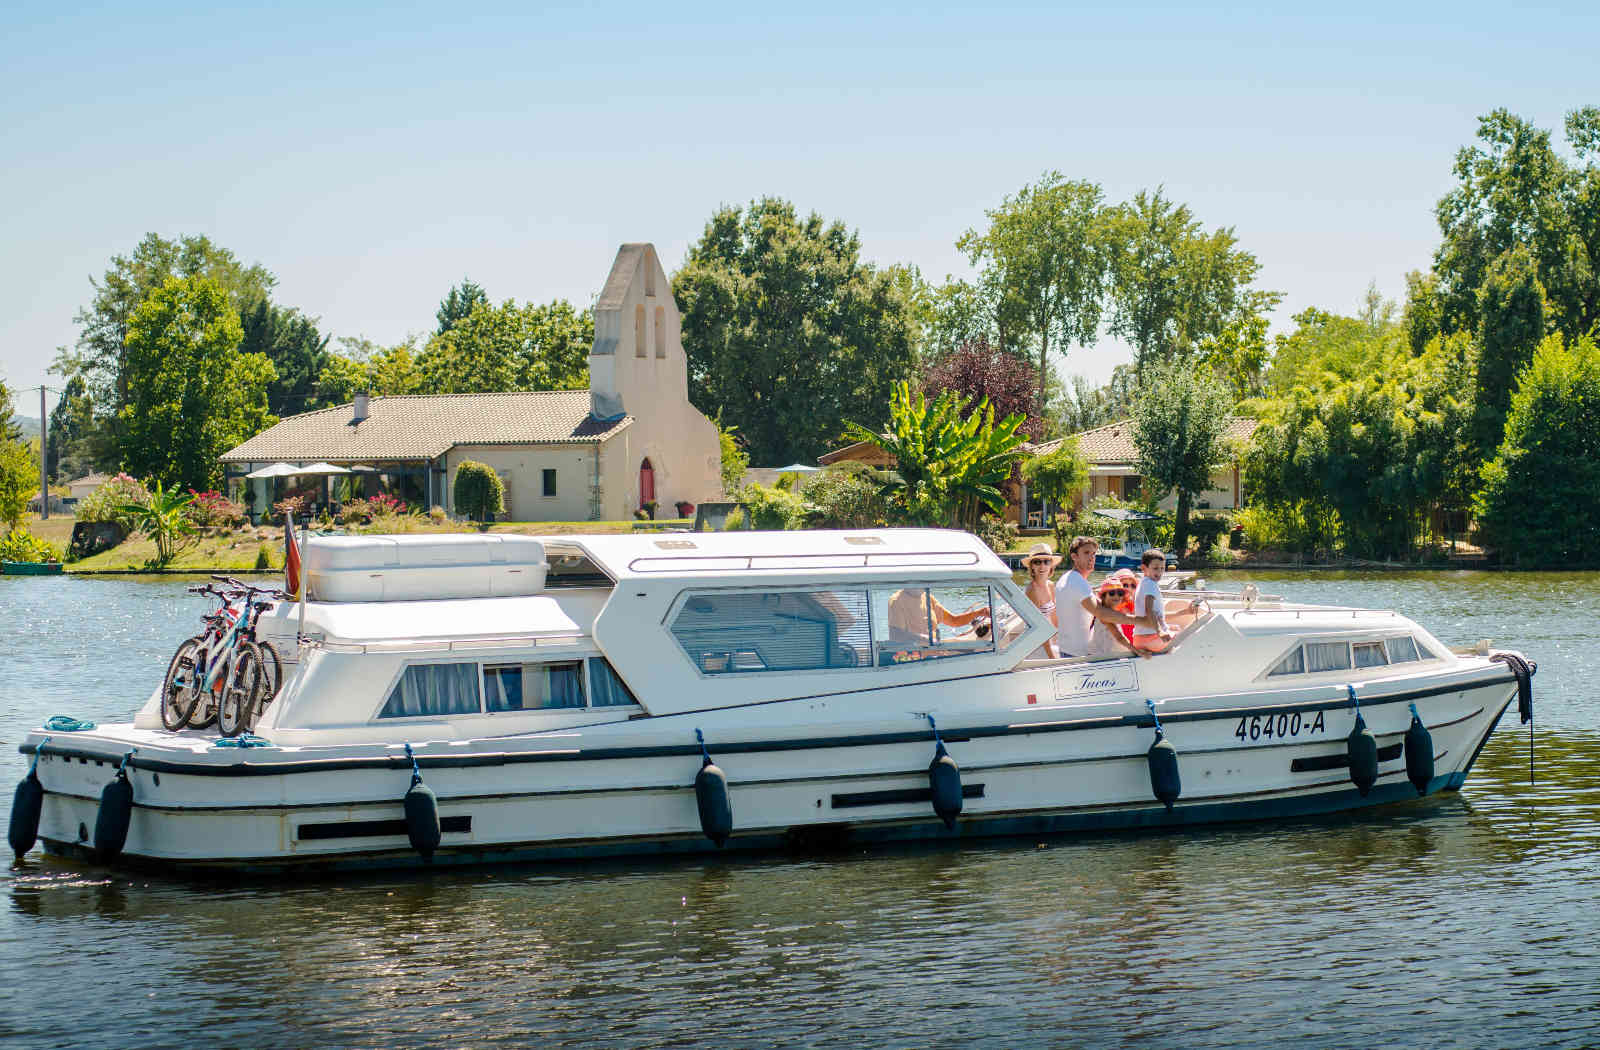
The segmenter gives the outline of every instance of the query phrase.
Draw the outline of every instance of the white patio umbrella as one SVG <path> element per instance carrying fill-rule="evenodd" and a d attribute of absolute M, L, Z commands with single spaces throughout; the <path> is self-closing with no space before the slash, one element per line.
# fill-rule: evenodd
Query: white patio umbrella
<path fill-rule="evenodd" d="M 800 463 L 796 463 L 787 466 L 776 468 L 778 474 L 796 473 L 805 474 L 819 472 L 821 468 Z"/>
<path fill-rule="evenodd" d="M 297 468 L 292 472 L 297 475 L 343 475 L 353 473 L 350 469 L 322 462 L 306 467 Z"/>
<path fill-rule="evenodd" d="M 279 462 L 246 474 L 247 479 L 261 479 L 292 476 L 300 469 L 285 462 Z"/>

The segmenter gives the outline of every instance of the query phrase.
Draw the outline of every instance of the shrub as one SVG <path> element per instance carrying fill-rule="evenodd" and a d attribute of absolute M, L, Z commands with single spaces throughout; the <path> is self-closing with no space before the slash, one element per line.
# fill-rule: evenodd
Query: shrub
<path fill-rule="evenodd" d="M 808 525 L 815 528 L 844 529 L 868 528 L 887 524 L 890 511 L 882 487 L 860 470 L 830 467 L 811 479 L 804 493 Z"/>
<path fill-rule="evenodd" d="M 435 505 L 429 509 L 428 514 L 429 519 L 435 524 L 441 525 L 446 522 L 448 516 L 446 510 L 441 506 Z"/>
<path fill-rule="evenodd" d="M 293 514 L 298 517 L 303 517 L 310 502 L 310 497 L 302 494 L 289 496 L 272 504 L 274 524 L 282 524 L 288 514 Z"/>
<path fill-rule="evenodd" d="M 724 521 L 722 531 L 738 531 L 746 528 L 745 515 L 742 509 L 736 507 L 728 513 Z"/>
<path fill-rule="evenodd" d="M 267 544 L 259 544 L 256 559 L 254 564 L 254 568 L 259 571 L 271 570 L 271 554 Z"/>
<path fill-rule="evenodd" d="M 738 501 L 747 506 L 751 527 L 758 530 L 789 530 L 801 528 L 804 522 L 806 510 L 805 501 L 796 494 L 775 488 L 768 488 L 759 484 L 752 484 L 741 491 Z"/>
<path fill-rule="evenodd" d="M 50 544 L 34 536 L 23 528 L 12 530 L 0 538 L 0 561 L 31 563 L 55 562 L 60 560 L 60 552 Z"/>
<path fill-rule="evenodd" d="M 229 500 L 221 493 L 217 491 L 198 492 L 190 488 L 190 493 L 193 498 L 189 504 L 187 512 L 192 523 L 199 527 L 209 527 L 228 528 L 236 527 L 244 521 L 244 510 L 242 505 Z"/>
<path fill-rule="evenodd" d="M 387 514 L 398 515 L 408 513 L 409 506 L 406 502 L 388 494 L 380 493 L 366 500 L 371 514 Z"/>
<path fill-rule="evenodd" d="M 137 515 L 121 508 L 148 504 L 151 495 L 144 485 L 125 473 L 119 473 L 82 500 L 76 507 L 76 520 L 84 522 L 116 522 L 126 533 L 133 530 Z"/>
<path fill-rule="evenodd" d="M 1294 504 L 1255 504 L 1234 512 L 1233 522 L 1243 528 L 1245 548 L 1254 552 L 1275 551 L 1298 553 L 1310 553 L 1327 546 L 1327 539 L 1324 528 L 1313 515 L 1309 521 L 1302 508 Z"/>
<path fill-rule="evenodd" d="M 1016 544 L 1020 531 L 1016 523 L 989 516 L 980 519 L 976 534 L 992 550 L 999 554 L 1008 553 Z"/>
<path fill-rule="evenodd" d="M 461 513 L 471 519 L 486 523 L 495 515 L 504 512 L 503 485 L 494 470 L 485 464 L 468 460 L 458 465 L 454 486 L 455 502 Z"/>
<path fill-rule="evenodd" d="M 369 521 L 372 515 L 372 511 L 368 501 L 361 499 L 353 499 L 342 503 L 338 517 L 339 523 L 346 526 L 364 524 Z"/>

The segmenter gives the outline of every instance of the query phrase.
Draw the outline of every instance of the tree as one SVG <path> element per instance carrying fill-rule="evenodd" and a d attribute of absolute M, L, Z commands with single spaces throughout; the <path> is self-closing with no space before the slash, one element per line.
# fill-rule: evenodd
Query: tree
<path fill-rule="evenodd" d="M 1044 384 L 1052 339 L 1064 350 L 1073 343 L 1090 343 L 1099 328 L 1105 275 L 1104 241 L 1101 235 L 1101 189 L 1091 182 L 1066 180 L 1059 171 L 1051 171 L 986 213 L 991 225 L 985 233 L 969 229 L 956 243 L 974 265 L 983 265 L 994 286 L 992 294 L 1000 321 L 1002 348 L 1006 347 L 1006 321 L 1016 316 L 1039 345 L 1039 406 L 1046 404 Z"/>
<path fill-rule="evenodd" d="M 1524 249 L 1549 302 L 1549 323 L 1571 340 L 1600 324 L 1600 169 L 1591 161 L 1600 146 L 1600 109 L 1586 107 L 1567 115 L 1566 134 L 1579 159 L 1590 159 L 1580 167 L 1555 151 L 1550 133 L 1501 108 L 1479 119 L 1476 145 L 1459 150 L 1453 169 L 1458 184 L 1437 204 L 1436 214 L 1442 238 L 1434 257 L 1443 332 L 1473 331 L 1480 321 L 1479 295 L 1497 260 L 1513 249 Z"/>
<path fill-rule="evenodd" d="M 3 380 L 0 380 L 0 442 L 11 442 L 20 441 L 22 437 L 21 427 L 14 415 L 14 407 L 11 393 Z"/>
<path fill-rule="evenodd" d="M 1089 465 L 1080 453 L 1076 440 L 1069 437 L 1063 439 L 1055 450 L 1022 460 L 1021 473 L 1030 490 L 1057 506 L 1069 506 L 1089 487 Z"/>
<path fill-rule="evenodd" d="M 680 307 L 692 402 L 703 412 L 739 429 L 753 462 L 775 464 L 813 458 L 826 450 L 860 406 L 886 404 L 893 384 L 911 375 L 915 367 L 914 311 L 893 276 L 861 262 L 859 238 L 838 222 L 826 222 L 814 213 L 801 220 L 790 202 L 767 197 L 744 208 L 724 207 L 713 216 L 672 281 Z"/>
<path fill-rule="evenodd" d="M 68 380 L 56 405 L 50 413 L 47 446 L 47 470 L 52 479 L 77 477 L 93 469 L 94 451 L 89 444 L 89 439 L 96 430 L 96 423 L 86 384 L 82 376 L 74 375 Z"/>
<path fill-rule="evenodd" d="M 385 348 L 370 340 L 358 337 L 340 337 L 344 353 L 330 352 L 318 381 L 318 396 L 323 404 L 339 404 L 351 401 L 356 394 L 365 392 L 375 396 L 394 396 L 428 392 L 420 369 L 413 339 Z"/>
<path fill-rule="evenodd" d="M 1109 210 L 1104 223 L 1112 309 L 1111 331 L 1134 346 L 1136 371 L 1141 375 L 1147 365 L 1188 354 L 1208 339 L 1219 339 L 1227 329 L 1276 306 L 1277 293 L 1244 294 L 1260 268 L 1254 256 L 1238 248 L 1233 231 L 1226 227 L 1207 233 L 1188 207 L 1169 200 L 1159 188 L 1153 192 L 1141 191 L 1129 202 Z"/>
<path fill-rule="evenodd" d="M 483 288 L 469 279 L 465 278 L 458 286 L 452 288 L 441 302 L 436 314 L 437 326 L 435 335 L 444 335 L 459 323 L 464 320 L 480 305 L 489 306 L 489 300 Z"/>
<path fill-rule="evenodd" d="M 948 389 L 974 405 L 986 401 L 999 416 L 1021 415 L 1025 421 L 1022 428 L 1033 441 L 1042 438 L 1044 421 L 1037 407 L 1035 396 L 1035 376 L 1031 362 L 999 350 L 983 337 L 962 344 L 930 364 L 924 372 L 921 386 L 926 394 L 935 397 Z"/>
<path fill-rule="evenodd" d="M 511 299 L 497 307 L 481 303 L 442 334 L 433 337 L 417 361 L 422 386 L 428 393 L 469 393 L 526 390 L 581 389 L 587 385 L 587 355 L 593 343 L 593 319 L 591 311 L 578 311 L 562 299 L 547 304 L 519 306 Z"/>
<path fill-rule="evenodd" d="M 0 522 L 4 522 L 8 529 L 15 529 L 19 527 L 29 499 L 38 492 L 39 480 L 38 462 L 29 444 L 19 440 L 0 437 Z M 0 410 L 5 404 L 0 399 Z"/>
<path fill-rule="evenodd" d="M 267 388 L 268 410 L 278 415 L 298 414 L 331 404 L 320 396 L 319 382 L 328 362 L 328 337 L 318 331 L 315 322 L 295 309 L 275 305 L 263 298 L 241 311 L 242 339 L 239 352 L 244 354 L 259 353 L 273 364 L 277 376 Z"/>
<path fill-rule="evenodd" d="M 1049 407 L 1048 416 L 1054 432 L 1069 434 L 1085 431 L 1128 416 L 1137 393 L 1137 380 L 1132 365 L 1119 365 L 1114 368 L 1110 379 L 1103 387 L 1093 387 L 1083 375 L 1072 375 L 1069 386 L 1064 386 Z"/>
<path fill-rule="evenodd" d="M 242 335 L 238 317 L 225 289 L 210 277 L 170 278 L 135 311 L 129 324 L 125 373 L 129 381 L 129 402 L 121 411 L 122 450 L 127 470 L 177 488 L 211 489 L 220 481 L 220 454 L 277 421 L 267 410 L 266 391 L 275 374 L 272 365 L 262 354 L 237 354 Z"/>
<path fill-rule="evenodd" d="M 1186 553 L 1192 496 L 1209 488 L 1212 471 L 1229 453 L 1222 440 L 1233 404 L 1227 389 L 1205 370 L 1198 370 L 1181 361 L 1151 364 L 1134 404 L 1134 442 L 1139 454 L 1139 468 L 1153 490 L 1177 490 L 1177 505 L 1174 536 L 1175 555 L 1181 559 Z"/>
<path fill-rule="evenodd" d="M 1006 501 L 999 487 L 1013 473 L 1017 449 L 1026 439 L 1019 431 L 1024 418 L 1015 414 L 996 423 L 993 407 L 982 401 L 970 406 L 952 391 L 943 391 L 931 405 L 920 391 L 913 400 L 909 382 L 896 383 L 890 400 L 888 425 L 880 433 L 851 422 L 846 433 L 854 440 L 874 442 L 897 460 L 890 486 L 905 521 L 921 525 L 951 525 L 974 529 L 983 510 L 1003 513 Z"/>
<path fill-rule="evenodd" d="M 719 420 L 717 424 L 720 448 L 721 479 L 723 495 L 732 495 L 740 489 L 749 466 L 749 455 L 743 448 L 736 434 L 737 427 L 723 427 Z"/>
<path fill-rule="evenodd" d="M 75 352 L 64 354 L 53 369 L 62 375 L 83 374 L 100 415 L 114 419 L 131 398 L 126 356 L 126 347 L 134 314 L 150 295 L 173 278 L 207 277 L 217 285 L 236 314 L 269 297 L 276 279 L 259 264 L 246 265 L 204 236 L 187 236 L 171 241 L 152 233 L 146 235 L 129 256 L 115 256 L 101 280 L 91 282 L 95 293 L 89 305 L 75 316 L 81 330 Z"/>
<path fill-rule="evenodd" d="M 485 464 L 468 460 L 458 465 L 454 486 L 454 497 L 458 511 L 470 519 L 485 523 L 489 522 L 494 515 L 504 512 L 503 495 L 503 484 L 494 470 Z"/>
<path fill-rule="evenodd" d="M 118 510 L 129 518 L 137 529 L 149 536 L 157 549 L 155 564 L 162 567 L 170 562 L 186 538 L 194 535 L 195 529 L 187 513 L 188 506 L 194 501 L 194 495 L 184 493 L 177 488 L 165 488 L 158 479 L 150 488 L 148 500 L 121 505 Z"/>
<path fill-rule="evenodd" d="M 1531 251 L 1520 245 L 1505 252 L 1489 266 L 1478 292 L 1478 347 L 1476 439 L 1482 459 L 1489 460 L 1500 443 L 1515 379 L 1532 357 L 1546 334 L 1546 300 Z"/>
<path fill-rule="evenodd" d="M 1519 377 L 1506 420 L 1504 438 L 1494 459 L 1483 468 L 1483 489 L 1475 501 L 1476 515 L 1486 540 L 1514 558 L 1531 551 L 1543 564 L 1600 563 L 1600 416 L 1600 350 L 1589 336 L 1568 342 L 1556 333 L 1543 341 Z"/>

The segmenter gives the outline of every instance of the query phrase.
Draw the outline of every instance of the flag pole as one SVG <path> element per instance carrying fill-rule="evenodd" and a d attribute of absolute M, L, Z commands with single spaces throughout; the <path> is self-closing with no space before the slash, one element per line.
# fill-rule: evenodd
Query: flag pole
<path fill-rule="evenodd" d="M 308 586 L 303 550 L 296 535 L 294 544 L 299 562 L 298 580 L 299 602 L 297 636 L 297 648 L 304 643 L 306 637 L 304 632 L 306 612 L 306 601 Z M 294 523 L 292 513 L 287 517 L 289 529 L 294 530 Z"/>

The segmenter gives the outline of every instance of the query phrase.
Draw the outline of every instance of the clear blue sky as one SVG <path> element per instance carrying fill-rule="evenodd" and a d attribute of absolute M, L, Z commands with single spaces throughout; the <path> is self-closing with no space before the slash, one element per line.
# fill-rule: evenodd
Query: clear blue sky
<path fill-rule="evenodd" d="M 129 251 L 146 232 L 202 234 L 278 275 L 277 299 L 319 318 L 325 331 L 391 342 L 431 327 L 438 299 L 465 275 L 495 298 L 592 300 L 621 241 L 652 240 L 673 269 L 716 206 L 774 193 L 858 229 L 868 259 L 915 262 L 931 280 L 968 269 L 952 242 L 1003 197 L 1049 168 L 1101 183 L 1112 200 L 1160 183 L 1209 225 L 1231 225 L 1263 264 L 1262 285 L 1287 293 L 1275 325 L 1306 305 L 1352 310 L 1369 282 L 1399 297 L 1405 271 L 1426 266 L 1437 238 L 1431 207 L 1450 184 L 1453 153 L 1472 138 L 1476 116 L 1501 105 L 1553 129 L 1569 109 L 1599 101 L 1600 8 L 1446 4 L 1324 5 L 1316 11 L 1111 5 L 1077 11 L 1056 4 L 971 10 L 819 3 L 686 8 L 618 3 L 585 7 L 283 4 L 187 11 L 161 3 L 94 5 L 73 13 L 27 0 L 6 13 L 6 61 L 0 67 L 0 210 L 0 375 L 17 388 L 39 383 L 56 347 L 75 340 L 72 316 L 113 254 Z M 1111 343 L 1072 351 L 1059 368 L 1103 379 L 1125 352 Z"/>

